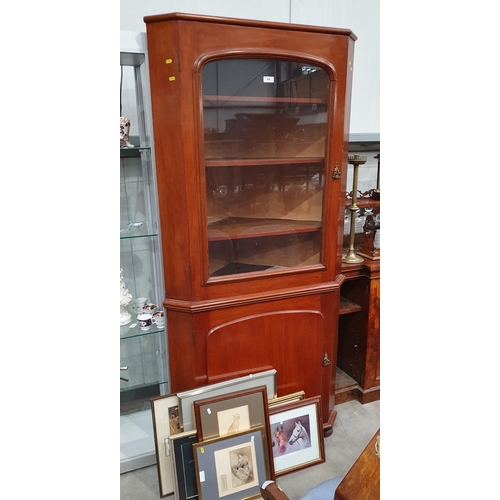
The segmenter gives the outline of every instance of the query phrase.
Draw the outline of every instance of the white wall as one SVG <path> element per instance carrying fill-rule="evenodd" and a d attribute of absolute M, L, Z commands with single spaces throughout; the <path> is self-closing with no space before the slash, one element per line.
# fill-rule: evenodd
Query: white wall
<path fill-rule="evenodd" d="M 335 27 L 351 29 L 358 37 L 355 48 L 350 132 L 352 140 L 379 140 L 380 134 L 380 4 L 379 0 L 259 0 L 236 2 L 232 0 L 120 0 L 120 29 L 125 31 L 146 32 L 146 27 L 142 17 L 149 15 L 178 12 L 260 20 Z"/>
<path fill-rule="evenodd" d="M 143 21 L 143 16 L 175 12 L 242 18 L 282 22 L 290 22 L 290 0 L 256 0 L 248 1 L 222 0 L 141 0 L 120 0 L 120 29 L 128 31 L 145 31 L 146 27 Z"/>
<path fill-rule="evenodd" d="M 290 0 L 291 6 L 291 23 L 297 23 L 315 25 L 325 25 L 334 27 L 349 28 L 357 35 L 358 39 L 355 44 L 351 116 L 350 130 L 352 139 L 366 140 L 364 134 L 377 134 L 376 140 L 379 140 L 380 126 L 379 121 L 380 113 L 380 0 Z"/>

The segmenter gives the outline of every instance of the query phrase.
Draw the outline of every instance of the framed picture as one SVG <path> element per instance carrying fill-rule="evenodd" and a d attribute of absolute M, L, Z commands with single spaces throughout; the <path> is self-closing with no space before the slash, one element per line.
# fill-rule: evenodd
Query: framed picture
<path fill-rule="evenodd" d="M 318 396 L 284 404 L 269 408 L 270 429 L 272 440 L 272 447 L 275 475 L 278 476 L 320 463 L 325 461 L 323 426 L 321 415 L 321 396 Z"/>
<path fill-rule="evenodd" d="M 268 401 L 268 406 L 269 408 L 275 406 L 281 405 L 285 403 L 293 402 L 303 400 L 305 397 L 305 393 L 304 391 L 301 391 L 287 395 L 275 398 Z"/>
<path fill-rule="evenodd" d="M 174 490 L 172 471 L 172 461 L 170 447 L 169 437 L 181 432 L 179 401 L 177 395 L 168 395 L 151 398 L 151 402 L 154 436 L 160 492 L 160 498 L 173 494 Z"/>
<path fill-rule="evenodd" d="M 194 413 L 194 402 L 198 400 L 218 396 L 232 392 L 253 388 L 264 385 L 266 386 L 268 400 L 276 398 L 276 370 L 272 369 L 257 373 L 201 387 L 188 391 L 178 393 L 179 402 L 182 426 L 184 431 L 193 430 L 196 425 Z"/>
<path fill-rule="evenodd" d="M 173 472 L 173 481 L 175 496 L 176 500 L 198 500 L 198 493 L 196 477 L 196 472 L 193 449 L 193 444 L 197 443 L 197 430 L 193 430 L 170 436 L 170 446 L 172 458 Z"/>
<path fill-rule="evenodd" d="M 226 394 L 221 396 L 194 401 L 194 409 L 198 441 L 203 441 L 247 430 L 253 427 L 264 426 L 269 435 L 269 425 L 268 402 L 266 386 L 260 386 L 255 388 Z"/>
<path fill-rule="evenodd" d="M 198 492 L 200 500 L 239 500 L 260 498 L 260 485 L 266 481 L 273 479 L 270 467 L 268 444 L 265 437 L 265 427 L 260 427 L 244 432 L 194 444 L 193 448 L 197 477 Z"/>

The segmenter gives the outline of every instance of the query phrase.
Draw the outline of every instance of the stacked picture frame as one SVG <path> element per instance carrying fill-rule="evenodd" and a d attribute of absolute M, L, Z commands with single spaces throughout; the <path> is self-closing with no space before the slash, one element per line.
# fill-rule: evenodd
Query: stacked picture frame
<path fill-rule="evenodd" d="M 325 461 L 323 427 L 321 417 L 321 398 L 318 396 L 273 406 L 269 410 L 269 419 L 273 442 L 272 449 L 275 474 L 277 476 L 296 471 Z"/>
<path fill-rule="evenodd" d="M 321 402 L 319 396 L 306 399 L 303 391 L 285 396 L 276 397 L 276 369 L 267 371 L 199 388 L 181 393 L 151 398 L 160 492 L 160 497 L 174 495 L 175 500 L 249 500 L 261 497 L 260 488 L 263 483 L 281 475 L 325 461 L 321 415 Z"/>

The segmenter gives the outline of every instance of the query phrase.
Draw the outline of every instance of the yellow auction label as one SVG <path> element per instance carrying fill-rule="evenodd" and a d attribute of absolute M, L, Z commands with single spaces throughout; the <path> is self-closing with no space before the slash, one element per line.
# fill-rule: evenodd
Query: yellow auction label
<path fill-rule="evenodd" d="M 201 446 L 200 451 L 203 455 L 204 453 L 204 448 L 202 447 Z"/>

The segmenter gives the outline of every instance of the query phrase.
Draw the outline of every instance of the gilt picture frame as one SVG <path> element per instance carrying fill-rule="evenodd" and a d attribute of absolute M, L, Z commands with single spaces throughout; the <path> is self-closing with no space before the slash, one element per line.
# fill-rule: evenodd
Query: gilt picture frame
<path fill-rule="evenodd" d="M 276 406 L 277 406 L 291 402 L 299 401 L 305 399 L 305 392 L 304 391 L 300 391 L 272 399 L 268 401 L 268 407 L 270 408 Z"/>
<path fill-rule="evenodd" d="M 199 500 L 248 500 L 260 497 L 260 485 L 267 480 L 274 480 L 270 465 L 268 444 L 265 435 L 265 427 L 261 426 L 247 431 L 194 444 L 193 449 L 197 478 Z"/>
<path fill-rule="evenodd" d="M 321 408 L 321 397 L 318 396 L 288 403 L 269 408 L 269 418 L 272 443 L 271 447 L 272 451 L 274 468 L 276 477 L 324 462 L 325 458 L 323 427 Z"/>

